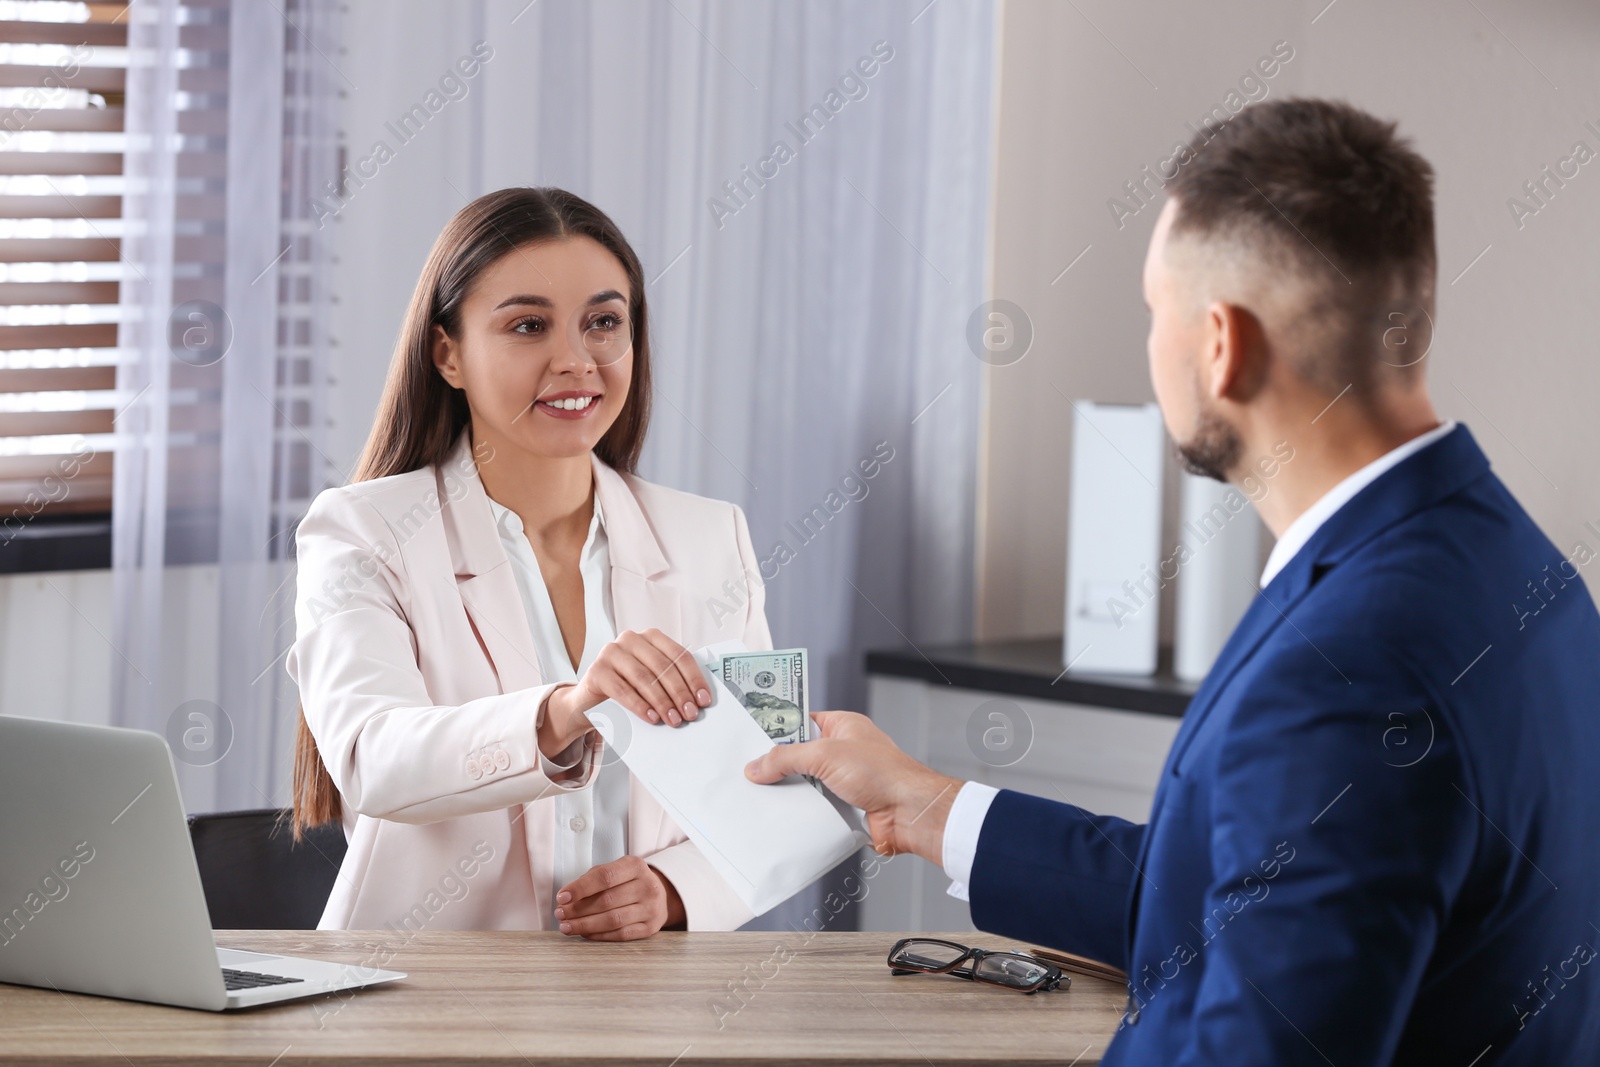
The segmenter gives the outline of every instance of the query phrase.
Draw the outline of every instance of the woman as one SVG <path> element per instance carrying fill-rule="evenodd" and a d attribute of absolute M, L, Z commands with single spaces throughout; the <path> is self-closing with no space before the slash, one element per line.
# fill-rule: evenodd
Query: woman
<path fill-rule="evenodd" d="M 609 217 L 561 189 L 514 188 L 486 195 L 463 208 L 438 238 L 411 299 L 378 413 L 353 484 L 319 494 L 298 529 L 297 636 L 286 663 L 302 697 L 294 780 L 296 831 L 339 818 L 350 845 L 320 928 L 552 929 L 597 940 L 634 940 L 665 928 L 734 929 L 752 915 L 622 763 L 608 759 L 583 713 L 609 697 L 643 720 L 631 729 L 676 728 L 710 702 L 709 684 L 685 649 L 737 637 L 753 649 L 771 649 L 754 551 L 739 507 L 648 484 L 633 475 L 647 427 L 651 387 L 645 287 L 639 260 Z M 747 588 L 743 609 L 729 614 L 722 600 L 728 588 Z"/>

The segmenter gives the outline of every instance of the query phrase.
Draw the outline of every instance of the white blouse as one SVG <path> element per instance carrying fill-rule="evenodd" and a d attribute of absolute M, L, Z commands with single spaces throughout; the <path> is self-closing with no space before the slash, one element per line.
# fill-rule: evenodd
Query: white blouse
<path fill-rule="evenodd" d="M 549 593 L 519 515 L 490 498 L 500 538 L 512 567 L 528 619 L 543 680 L 548 683 L 577 680 L 590 667 L 601 650 L 616 637 L 610 593 L 610 559 L 598 493 L 589 530 L 580 558 L 580 570 L 584 591 L 585 640 L 578 667 L 573 669 Z M 627 852 L 627 818 L 630 778 L 627 768 L 616 761 L 609 748 L 590 788 L 562 791 L 552 798 L 556 808 L 556 834 L 552 884 L 547 899 L 553 902 L 558 890 L 595 866 L 622 858 Z M 548 929 L 558 928 L 552 910 L 545 918 Z"/>

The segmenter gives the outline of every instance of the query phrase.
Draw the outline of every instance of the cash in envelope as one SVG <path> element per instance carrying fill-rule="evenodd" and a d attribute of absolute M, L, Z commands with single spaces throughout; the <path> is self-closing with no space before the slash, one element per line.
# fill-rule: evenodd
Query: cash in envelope
<path fill-rule="evenodd" d="M 758 652 L 725 654 L 720 660 L 721 679 L 776 745 L 809 740 L 813 735 L 810 719 L 807 686 L 807 649 L 800 648 Z"/>

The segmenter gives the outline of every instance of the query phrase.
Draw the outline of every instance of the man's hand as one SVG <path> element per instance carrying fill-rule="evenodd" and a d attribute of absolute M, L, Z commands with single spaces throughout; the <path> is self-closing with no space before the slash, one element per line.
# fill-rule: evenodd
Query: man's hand
<path fill-rule="evenodd" d="M 963 782 L 936 772 L 906 755 L 866 717 L 853 712 L 831 711 L 812 715 L 823 736 L 808 742 L 779 745 L 745 767 L 748 779 L 767 785 L 792 774 L 805 773 L 821 779 L 840 799 L 867 812 L 867 826 L 876 851 L 887 856 L 910 851 L 940 866 L 943 862 L 943 835 L 948 813 Z"/>
<path fill-rule="evenodd" d="M 561 932 L 600 941 L 621 941 L 648 937 L 665 927 L 683 927 L 686 917 L 681 898 L 669 881 L 640 857 L 629 855 L 610 863 L 598 865 L 558 891 L 556 915 Z"/>

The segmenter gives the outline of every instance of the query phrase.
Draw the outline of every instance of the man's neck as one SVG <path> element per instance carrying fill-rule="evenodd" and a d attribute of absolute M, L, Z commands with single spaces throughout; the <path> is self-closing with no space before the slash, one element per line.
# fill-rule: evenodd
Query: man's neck
<path fill-rule="evenodd" d="M 1280 432 L 1259 434 L 1254 448 L 1246 447 L 1246 454 L 1270 455 L 1278 442 L 1287 442 L 1294 450 L 1291 460 L 1283 461 L 1277 477 L 1268 483 L 1269 489 L 1256 503 L 1257 511 L 1274 536 L 1281 538 L 1290 525 L 1343 480 L 1406 442 L 1442 424 L 1425 397 L 1420 404 L 1408 405 L 1404 411 L 1389 412 L 1380 417 L 1352 402 L 1340 413 L 1336 404 L 1315 421 L 1293 420 L 1298 429 L 1280 428 Z M 1248 464 L 1238 475 L 1251 473 Z"/>

